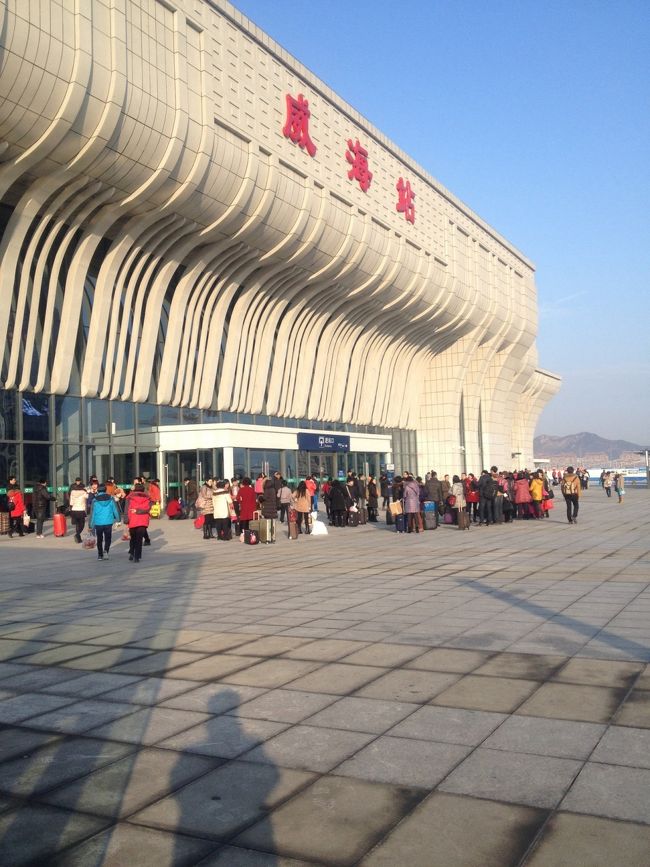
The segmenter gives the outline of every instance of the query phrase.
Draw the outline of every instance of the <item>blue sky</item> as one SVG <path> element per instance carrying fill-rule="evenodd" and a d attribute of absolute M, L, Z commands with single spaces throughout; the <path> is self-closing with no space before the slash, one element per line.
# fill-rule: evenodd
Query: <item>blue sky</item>
<path fill-rule="evenodd" d="M 561 374 L 564 387 L 543 413 L 536 432 L 563 435 L 586 430 L 650 445 L 650 2 L 646 0 L 509 0 L 310 0 L 237 0 L 236 6 L 527 255 L 536 264 L 540 317 L 538 344 L 541 366 Z"/>

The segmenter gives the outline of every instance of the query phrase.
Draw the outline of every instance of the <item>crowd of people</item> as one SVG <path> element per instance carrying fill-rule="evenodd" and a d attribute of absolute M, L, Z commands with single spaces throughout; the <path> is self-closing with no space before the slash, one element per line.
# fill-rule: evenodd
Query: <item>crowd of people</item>
<path fill-rule="evenodd" d="M 278 470 L 269 477 L 261 472 L 253 482 L 250 477 L 226 479 L 208 478 L 199 486 L 195 480 L 186 476 L 179 495 L 168 498 L 164 512 L 170 520 L 193 519 L 196 526 L 203 529 L 203 538 L 226 541 L 244 536 L 261 522 L 267 526 L 265 541 L 275 541 L 275 522 L 287 524 L 289 538 L 312 533 L 321 497 L 330 528 L 345 528 L 379 521 L 380 508 L 386 510 L 386 523 L 395 525 L 397 531 L 416 534 L 443 524 L 480 527 L 525 520 L 546 520 L 554 506 L 556 488 L 564 499 L 568 523 L 577 525 L 581 492 L 588 487 L 589 471 L 569 466 L 566 470 L 500 471 L 494 466 L 477 476 L 473 472 L 439 478 L 435 471 L 428 472 L 423 479 L 408 472 L 393 476 L 383 473 L 378 479 L 349 471 L 346 477 L 321 480 L 311 474 L 292 488 Z M 87 485 L 77 477 L 57 511 L 70 519 L 75 543 L 96 548 L 99 561 L 109 559 L 113 531 L 124 527 L 131 561 L 140 562 L 143 547 L 151 544 L 148 532 L 150 518 L 161 515 L 162 493 L 158 479 L 134 478 L 129 494 L 110 477 L 103 483 L 93 476 Z M 44 539 L 43 526 L 55 498 L 42 478 L 31 492 L 31 516 L 15 476 L 7 481 L 7 493 L 0 500 L 0 533 L 22 537 L 35 521 L 35 538 Z M 623 474 L 603 471 L 600 482 L 608 498 L 614 488 L 621 504 L 625 493 Z"/>

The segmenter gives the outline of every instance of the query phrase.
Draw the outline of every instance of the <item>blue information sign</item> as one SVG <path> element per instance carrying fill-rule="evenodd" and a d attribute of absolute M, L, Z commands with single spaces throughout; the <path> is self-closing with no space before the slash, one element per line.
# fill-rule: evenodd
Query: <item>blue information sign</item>
<path fill-rule="evenodd" d="M 350 448 L 350 437 L 338 434 L 324 434 L 298 433 L 297 436 L 299 450 L 315 452 L 349 452 Z"/>

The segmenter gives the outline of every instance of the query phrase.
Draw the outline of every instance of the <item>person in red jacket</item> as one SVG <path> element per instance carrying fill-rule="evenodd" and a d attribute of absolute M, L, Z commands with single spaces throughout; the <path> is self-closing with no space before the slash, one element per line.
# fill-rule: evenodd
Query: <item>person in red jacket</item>
<path fill-rule="evenodd" d="M 14 531 L 18 533 L 19 537 L 23 537 L 24 533 L 23 524 L 23 515 L 25 511 L 25 506 L 21 490 L 16 483 L 9 487 L 7 494 L 10 517 L 10 526 L 8 535 L 12 539 Z"/>
<path fill-rule="evenodd" d="M 242 481 L 237 495 L 236 500 L 239 505 L 239 516 L 240 532 L 249 529 L 249 523 L 253 518 L 253 514 L 256 509 L 257 502 L 257 498 L 250 478 L 246 477 Z"/>
<path fill-rule="evenodd" d="M 143 484 L 138 483 L 134 485 L 132 492 L 126 498 L 125 516 L 127 517 L 130 537 L 129 560 L 139 562 L 142 555 L 142 546 L 146 530 L 149 524 L 150 516 L 151 500 L 145 493 Z"/>
<path fill-rule="evenodd" d="M 181 504 L 177 498 L 173 498 L 168 501 L 166 508 L 166 514 L 169 520 L 181 519 L 185 517 Z"/>

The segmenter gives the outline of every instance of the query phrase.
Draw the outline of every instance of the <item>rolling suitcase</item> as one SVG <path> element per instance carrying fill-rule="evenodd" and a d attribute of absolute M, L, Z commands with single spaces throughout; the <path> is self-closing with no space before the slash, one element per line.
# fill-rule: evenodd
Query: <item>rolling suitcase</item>
<path fill-rule="evenodd" d="M 424 529 L 426 530 L 437 529 L 437 517 L 435 511 L 431 511 L 425 510 L 423 514 L 424 522 Z"/>
<path fill-rule="evenodd" d="M 360 521 L 359 512 L 348 511 L 348 526 L 355 527 L 359 525 Z"/>
<path fill-rule="evenodd" d="M 266 519 L 262 517 L 258 520 L 259 528 L 259 542 L 263 544 L 271 544 L 275 542 L 275 523 L 274 519 Z"/>
<path fill-rule="evenodd" d="M 389 508 L 386 511 L 386 525 L 391 527 L 394 523 L 394 518 L 392 513 Z"/>
<path fill-rule="evenodd" d="M 289 520 L 288 523 L 288 537 L 291 541 L 297 539 L 298 535 L 297 522 Z"/>
<path fill-rule="evenodd" d="M 10 525 L 10 516 L 8 512 L 0 512 L 0 535 L 7 535 L 9 531 Z"/>
<path fill-rule="evenodd" d="M 53 517 L 53 521 L 54 537 L 65 537 L 67 530 L 67 524 L 65 515 L 61 512 L 57 512 Z"/>
<path fill-rule="evenodd" d="M 470 522 L 469 515 L 465 510 L 460 509 L 458 513 L 458 528 L 461 530 L 470 530 Z"/>
<path fill-rule="evenodd" d="M 363 525 L 367 524 L 368 518 L 368 512 L 366 508 L 361 508 L 358 513 L 359 517 L 359 523 Z"/>
<path fill-rule="evenodd" d="M 400 514 L 395 516 L 395 526 L 396 532 L 401 533 L 405 533 L 407 529 L 407 522 L 406 515 Z"/>

